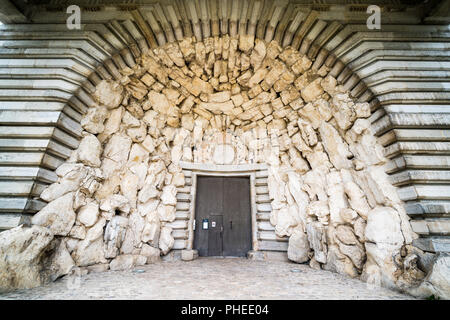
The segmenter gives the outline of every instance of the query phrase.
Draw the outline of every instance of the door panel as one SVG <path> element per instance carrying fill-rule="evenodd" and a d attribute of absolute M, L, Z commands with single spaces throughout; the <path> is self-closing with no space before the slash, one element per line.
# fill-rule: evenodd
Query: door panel
<path fill-rule="evenodd" d="M 223 241 L 222 236 L 223 230 L 222 226 L 223 216 L 221 215 L 210 215 L 209 220 L 210 224 L 208 234 L 208 256 L 223 256 Z"/>
<path fill-rule="evenodd" d="M 224 239 L 223 244 L 224 256 L 246 256 L 247 252 L 251 249 L 251 215 L 249 178 L 241 177 L 234 177 L 232 178 L 226 178 L 224 181 L 224 219 Z"/>
<path fill-rule="evenodd" d="M 196 228 L 194 234 L 194 248 L 198 250 L 199 256 L 208 256 L 208 230 L 203 230 L 202 225 L 203 219 L 209 219 L 210 214 L 213 213 L 221 215 L 223 206 L 223 182 L 221 178 L 213 177 L 197 177 L 197 193 L 195 209 L 196 211 L 195 217 L 196 221 Z M 208 229 L 212 223 L 209 222 Z"/>
<path fill-rule="evenodd" d="M 249 178 L 241 177 L 217 177 L 199 176 L 197 179 L 197 191 L 195 211 L 196 228 L 194 234 L 194 248 L 198 250 L 200 256 L 245 256 L 251 248 L 252 241 L 251 222 L 250 189 Z M 203 229 L 202 222 L 204 219 L 208 219 L 208 230 Z"/>

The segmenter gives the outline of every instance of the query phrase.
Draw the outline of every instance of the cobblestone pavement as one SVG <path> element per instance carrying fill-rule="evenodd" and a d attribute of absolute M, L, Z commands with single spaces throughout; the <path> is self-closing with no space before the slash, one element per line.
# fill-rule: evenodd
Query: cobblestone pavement
<path fill-rule="evenodd" d="M 278 261 L 255 261 L 239 258 L 200 258 L 190 262 L 162 262 L 135 268 L 129 271 L 109 271 L 102 273 L 90 273 L 79 278 L 73 277 L 62 278 L 46 286 L 27 290 L 22 290 L 0 295 L 0 299 L 159 299 L 271 299 L 281 299 L 285 300 L 304 299 L 414 299 L 410 296 L 405 295 L 379 287 L 372 287 L 361 281 L 327 271 L 310 269 L 310 266 Z"/>

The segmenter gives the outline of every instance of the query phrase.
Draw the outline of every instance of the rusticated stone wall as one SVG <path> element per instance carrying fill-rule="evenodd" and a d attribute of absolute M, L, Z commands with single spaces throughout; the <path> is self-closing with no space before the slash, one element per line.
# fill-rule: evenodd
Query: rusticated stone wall
<path fill-rule="evenodd" d="M 328 68 L 312 69 L 312 61 L 289 47 L 283 49 L 274 41 L 267 43 L 249 36 L 234 38 L 223 36 L 196 42 L 190 38 L 155 49 L 142 56 L 135 67 L 122 69 L 120 81 L 100 81 L 94 94 L 97 105 L 89 110 L 82 121 L 83 139 L 68 161 L 57 169 L 58 181 L 42 192 L 41 198 L 50 203 L 32 218 L 32 224 L 49 230 L 58 241 L 58 259 L 54 259 L 52 269 L 93 268 L 118 270 L 156 261 L 161 255 L 167 255 L 174 246 L 173 231 L 169 224 L 176 219 L 177 190 L 186 184 L 179 162 L 240 164 L 265 163 L 269 166 L 268 185 L 271 208 L 269 220 L 277 237 L 289 237 L 287 255 L 290 260 L 337 272 L 394 288 L 404 288 L 418 284 L 426 275 L 415 265 L 422 252 L 411 246 L 414 234 L 396 190 L 389 182 L 383 167 L 386 161 L 380 146 L 370 130 L 370 109 L 368 104 L 355 102 L 328 72 Z"/>

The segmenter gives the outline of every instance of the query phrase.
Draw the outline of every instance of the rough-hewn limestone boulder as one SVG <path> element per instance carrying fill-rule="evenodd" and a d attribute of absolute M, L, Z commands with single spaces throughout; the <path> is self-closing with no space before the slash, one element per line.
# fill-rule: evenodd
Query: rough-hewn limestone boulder
<path fill-rule="evenodd" d="M 73 209 L 74 195 L 73 191 L 51 202 L 46 206 L 39 212 L 33 216 L 32 220 L 32 224 L 50 228 L 53 234 L 62 236 L 66 236 L 70 231 L 76 219 L 76 215 Z"/>
<path fill-rule="evenodd" d="M 123 254 L 125 255 L 120 255 L 111 261 L 110 266 L 110 270 L 114 271 L 123 270 L 127 270 L 131 269 L 136 266 L 144 265 L 147 261 L 147 257 L 141 255 Z"/>
<path fill-rule="evenodd" d="M 141 255 L 146 257 L 147 259 L 146 263 L 149 264 L 158 262 L 161 258 L 161 253 L 160 249 L 154 247 L 146 244 L 144 244 L 141 249 L 140 254 Z"/>
<path fill-rule="evenodd" d="M 54 249 L 50 264 L 48 268 L 50 272 L 50 281 L 54 281 L 61 276 L 69 274 L 75 266 L 75 263 L 67 249 L 66 242 L 63 240 L 59 240 L 56 245 L 56 249 Z"/>
<path fill-rule="evenodd" d="M 81 184 L 88 174 L 88 170 L 81 164 L 65 163 L 58 168 L 56 172 L 59 177 L 59 181 L 52 184 L 43 191 L 40 196 L 44 201 L 50 202 L 56 199 L 61 197 L 69 192 L 74 192 L 79 188 Z"/>
<path fill-rule="evenodd" d="M 165 226 L 161 228 L 161 231 L 159 241 L 159 247 L 161 250 L 162 254 L 167 254 L 173 246 L 174 242 L 174 239 L 171 234 L 172 230 L 172 228 Z"/>
<path fill-rule="evenodd" d="M 44 284 L 70 272 L 74 264 L 72 259 L 68 253 L 63 241 L 54 240 L 54 235 L 49 229 L 38 226 L 34 226 L 27 228 L 20 226 L 0 233 L 0 292 L 20 288 L 31 288 Z"/>
<path fill-rule="evenodd" d="M 107 108 L 103 106 L 98 106 L 96 107 L 90 108 L 85 116 L 81 121 L 81 125 L 83 129 L 90 133 L 94 134 L 98 134 L 103 132 L 105 128 L 104 123 L 109 114 Z"/>
<path fill-rule="evenodd" d="M 307 224 L 306 228 L 308 240 L 310 245 L 314 252 L 314 258 L 316 262 L 323 263 L 327 263 L 327 249 L 326 240 L 325 229 L 321 223 L 316 222 L 312 222 Z"/>
<path fill-rule="evenodd" d="M 450 255 L 445 253 L 440 253 L 436 258 L 432 265 L 432 269 L 420 285 L 416 287 L 411 288 L 407 288 L 406 291 L 411 294 L 423 298 L 428 298 L 432 296 L 442 299 L 450 300 L 450 285 L 449 281 L 450 275 Z"/>
<path fill-rule="evenodd" d="M 82 139 L 78 148 L 75 152 L 77 160 L 86 165 L 92 167 L 100 167 L 101 163 L 100 157 L 102 150 L 101 144 L 97 138 L 97 137 L 91 134 L 86 134 L 84 138 Z"/>
<path fill-rule="evenodd" d="M 100 104 L 105 106 L 109 109 L 113 109 L 118 107 L 122 101 L 122 97 L 123 87 L 117 83 L 113 81 L 102 80 L 97 86 L 94 93 L 94 97 Z"/>
<path fill-rule="evenodd" d="M 303 263 L 309 261 L 309 251 L 310 251 L 308 239 L 306 234 L 301 230 L 296 229 L 289 238 L 288 255 L 288 259 L 295 262 L 299 263 Z"/>
<path fill-rule="evenodd" d="M 389 207 L 378 207 L 369 212 L 365 234 L 366 241 L 365 245 L 367 256 L 367 262 L 364 267 L 362 278 L 369 282 L 380 283 L 386 287 L 396 288 L 395 284 L 401 272 L 400 267 L 396 259 L 400 257 L 400 251 L 404 241 L 400 225 L 400 219 L 397 212 L 393 209 Z"/>

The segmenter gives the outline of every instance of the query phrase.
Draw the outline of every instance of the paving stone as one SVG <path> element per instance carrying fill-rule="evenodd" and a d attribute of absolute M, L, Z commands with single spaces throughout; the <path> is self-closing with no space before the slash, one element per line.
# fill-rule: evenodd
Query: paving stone
<path fill-rule="evenodd" d="M 311 269 L 308 265 L 277 261 L 255 261 L 242 258 L 205 258 L 201 257 L 193 261 L 159 262 L 137 268 L 146 272 L 137 273 L 133 270 L 121 271 L 109 271 L 101 273 L 92 273 L 76 278 L 65 277 L 45 286 L 27 290 L 20 290 L 1 295 L 0 299 L 13 299 L 36 300 L 41 299 L 60 300 L 97 299 L 150 299 L 154 300 L 171 299 L 193 299 L 198 300 L 209 299 L 243 299 L 256 300 L 260 299 L 289 300 L 303 299 L 348 300 L 362 299 L 375 300 L 397 300 L 414 299 L 416 298 L 380 287 L 367 285 L 367 283 L 328 271 Z M 295 269 L 300 272 L 290 272 Z"/>

